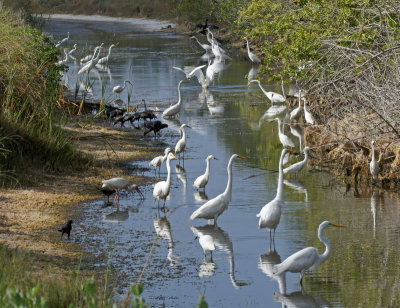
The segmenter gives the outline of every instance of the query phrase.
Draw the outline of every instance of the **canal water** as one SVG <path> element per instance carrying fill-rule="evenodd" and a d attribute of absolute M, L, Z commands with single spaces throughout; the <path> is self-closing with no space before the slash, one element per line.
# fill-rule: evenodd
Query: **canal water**
<path fill-rule="evenodd" d="M 184 161 L 171 161 L 172 181 L 170 194 L 166 202 L 167 212 L 160 211 L 152 195 L 152 186 L 143 187 L 145 198 L 142 202 L 134 192 L 121 193 L 119 211 L 113 206 L 106 206 L 104 198 L 81 205 L 82 214 L 77 220 L 75 233 L 83 248 L 94 255 L 93 262 L 89 265 L 94 271 L 108 268 L 113 278 L 117 300 L 124 300 L 131 284 L 140 281 L 144 284 L 143 296 L 153 307 L 194 307 L 202 293 L 211 307 L 343 307 L 400 307 L 399 226 L 400 216 L 398 195 L 369 188 L 357 189 L 347 186 L 328 174 L 316 171 L 310 166 L 297 177 L 285 177 L 285 204 L 275 238 L 275 246 L 270 243 L 268 231 L 259 229 L 256 215 L 264 205 L 275 197 L 278 177 L 277 169 L 282 146 L 279 140 L 277 121 L 272 121 L 271 106 L 256 84 L 247 85 L 251 64 L 234 58 L 232 62 L 215 64 L 216 75 L 209 89 L 204 92 L 195 79 L 182 86 L 183 109 L 178 120 L 165 121 L 169 126 L 156 141 L 152 136 L 141 137 L 148 145 L 158 147 L 161 155 L 166 146 L 174 147 L 179 138 L 179 125 L 185 123 L 192 127 L 187 130 L 187 144 Z M 178 100 L 177 84 L 185 75 L 171 67 L 207 64 L 201 60 L 202 49 L 187 36 L 164 31 L 151 31 L 128 20 L 72 19 L 50 19 L 45 30 L 58 40 L 70 33 L 69 48 L 76 42 L 78 49 L 75 54 L 78 61 L 68 60 L 69 70 L 63 79 L 73 92 L 80 79 L 90 84 L 91 92 L 88 96 L 109 101 L 115 98 L 111 93 L 112 87 L 127 80 L 134 82 L 119 98 L 133 106 L 145 99 L 148 107 L 163 109 Z M 325 248 L 317 236 L 318 225 L 325 220 L 344 225 L 344 229 L 328 228 L 325 233 L 332 243 L 333 251 L 329 259 L 315 272 L 307 272 L 301 290 L 298 274 L 289 273 L 283 277 L 272 276 L 272 267 L 303 247 L 316 246 L 322 254 Z M 245 156 L 250 160 L 236 160 L 233 165 L 233 189 L 232 200 L 227 210 L 219 217 L 217 226 L 208 225 L 206 220 L 189 221 L 190 214 L 208 200 L 223 192 L 227 181 L 227 162 L 233 153 Z M 102 42 L 106 48 L 113 43 L 117 45 L 112 52 L 108 67 L 94 70 L 87 77 L 77 77 L 80 58 Z M 195 178 L 205 172 L 205 158 L 212 153 L 218 160 L 212 160 L 210 180 L 204 193 L 197 192 L 192 186 Z M 212 260 L 209 255 L 205 258 L 196 235 L 212 235 L 216 246 Z M 285 133 L 293 140 L 297 154 L 288 159 L 293 163 L 303 158 L 300 152 L 300 140 L 305 146 L 305 141 L 295 133 L 296 127 L 284 126 Z M 129 172 L 155 177 L 154 170 L 145 161 L 129 163 Z M 281 93 L 280 85 L 263 82 L 264 88 Z M 159 178 L 165 179 L 167 174 L 164 164 Z M 283 121 L 288 109 L 278 115 Z M 206 43 L 205 36 L 198 35 L 201 42 Z M 167 24 L 155 24 L 157 30 Z"/>

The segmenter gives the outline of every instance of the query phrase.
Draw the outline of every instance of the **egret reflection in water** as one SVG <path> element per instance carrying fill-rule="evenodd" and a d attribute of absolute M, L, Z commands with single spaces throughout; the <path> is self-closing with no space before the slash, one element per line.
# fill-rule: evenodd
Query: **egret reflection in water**
<path fill-rule="evenodd" d="M 301 286 L 301 290 L 287 294 L 276 292 L 273 293 L 273 296 L 276 302 L 281 302 L 284 307 L 293 308 L 301 308 L 305 307 L 310 308 L 331 307 L 330 303 L 323 298 L 319 295 L 315 298 L 307 294 Z"/>
<path fill-rule="evenodd" d="M 290 179 L 292 180 L 285 179 L 284 182 L 285 185 L 292 189 L 301 193 L 304 193 L 305 197 L 305 202 L 308 202 L 309 200 L 308 190 L 305 184 L 297 180 Z"/>
<path fill-rule="evenodd" d="M 209 200 L 208 195 L 204 192 L 206 191 L 199 190 L 194 192 L 194 197 L 196 202 L 203 203 L 204 201 L 208 201 Z"/>
<path fill-rule="evenodd" d="M 279 255 L 275 249 L 273 250 L 270 249 L 267 253 L 260 255 L 260 260 L 258 266 L 261 271 L 269 277 L 276 281 L 278 283 L 279 287 L 279 292 L 283 294 L 287 293 L 286 292 L 286 273 L 276 274 L 273 273 L 273 266 L 282 262 L 280 255 Z"/>
<path fill-rule="evenodd" d="M 229 258 L 230 266 L 230 276 L 233 286 L 237 289 L 243 286 L 249 285 L 245 282 L 240 282 L 236 280 L 235 273 L 234 253 L 233 249 L 233 245 L 228 233 L 222 229 L 219 226 L 207 225 L 199 227 L 195 226 L 190 227 L 195 236 L 200 237 L 206 235 L 211 236 L 217 249 L 221 250 L 227 253 Z"/>
<path fill-rule="evenodd" d="M 174 265 L 178 263 L 173 253 L 174 243 L 171 230 L 171 225 L 167 217 L 157 217 L 153 219 L 153 222 L 154 226 L 157 236 L 168 241 L 168 249 L 167 260 L 170 261 L 170 265 Z"/>

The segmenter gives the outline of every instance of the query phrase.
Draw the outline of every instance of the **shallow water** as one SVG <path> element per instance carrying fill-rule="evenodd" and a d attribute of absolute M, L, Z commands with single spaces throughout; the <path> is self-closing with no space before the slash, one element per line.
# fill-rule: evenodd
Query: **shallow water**
<path fill-rule="evenodd" d="M 309 169 L 300 173 L 298 180 L 288 177 L 285 186 L 285 207 L 276 233 L 275 248 L 270 246 L 269 233 L 265 230 L 259 230 L 257 214 L 263 206 L 275 197 L 278 177 L 276 170 L 282 146 L 279 141 L 277 121 L 269 122 L 268 112 L 270 107 L 257 85 L 247 86 L 247 76 L 252 64 L 235 60 L 222 67 L 209 91 L 203 93 L 196 80 L 182 86 L 184 108 L 178 121 L 166 121 L 169 127 L 156 142 L 152 136 L 142 137 L 152 146 L 158 146 L 161 154 L 166 146 L 173 147 L 179 138 L 178 123 L 187 123 L 193 129 L 187 129 L 188 139 L 184 162 L 172 161 L 172 182 L 170 195 L 166 202 L 169 211 L 165 214 L 157 208 L 152 196 L 152 186 L 144 187 L 145 200 L 140 202 L 137 193 L 122 193 L 118 212 L 102 199 L 82 205 L 83 214 L 78 218 L 74 235 L 86 250 L 100 257 L 93 270 L 110 264 L 114 275 L 118 276 L 117 290 L 122 299 L 130 284 L 140 279 L 144 284 L 144 297 L 152 306 L 194 307 L 202 293 L 211 307 L 280 307 L 284 304 L 290 307 L 389 307 L 400 306 L 399 291 L 399 221 L 400 217 L 398 195 L 366 189 L 358 191 L 351 187 L 346 187 L 327 174 Z M 58 40 L 69 30 L 71 34 L 70 47 L 75 43 L 88 50 L 100 42 L 120 44 L 113 50 L 108 72 L 90 73 L 94 98 L 101 98 L 101 75 L 106 81 L 105 99 L 109 97 L 112 87 L 128 79 L 133 80 L 134 86 L 120 96 L 126 103 L 129 93 L 131 105 L 145 98 L 148 106 L 167 106 L 177 100 L 177 83 L 184 78 L 184 74 L 175 70 L 171 66 L 200 65 L 201 49 L 186 36 L 163 32 L 147 33 L 123 23 L 51 20 L 45 28 Z M 290 273 L 283 279 L 271 276 L 271 266 L 305 246 L 317 246 L 322 254 L 324 248 L 317 238 L 318 224 L 325 220 L 346 225 L 345 229 L 328 228 L 325 233 L 332 243 L 333 251 L 329 260 L 314 273 L 307 272 L 304 282 L 304 291 L 300 292 L 299 275 Z M 190 214 L 203 203 L 205 196 L 196 192 L 192 185 L 196 177 L 205 171 L 205 157 L 212 154 L 219 159 L 211 162 L 211 175 L 205 194 L 211 199 L 225 189 L 227 176 L 226 167 L 229 157 L 234 153 L 250 157 L 248 161 L 236 160 L 233 165 L 233 197 L 228 209 L 218 218 L 218 227 L 208 226 L 205 220 L 188 221 Z M 212 235 L 216 244 L 213 261 L 204 258 L 202 249 L 195 237 L 199 233 Z M 154 170 L 148 168 L 148 162 L 131 163 L 130 171 L 154 177 Z M 74 86 L 79 66 L 70 61 L 69 84 Z M 299 148 L 299 140 L 286 126 L 286 132 Z M 265 84 L 267 89 L 279 92 L 279 85 Z M 161 170 L 161 179 L 166 177 L 165 164 Z M 296 161 L 301 158 L 295 156 L 290 159 Z"/>

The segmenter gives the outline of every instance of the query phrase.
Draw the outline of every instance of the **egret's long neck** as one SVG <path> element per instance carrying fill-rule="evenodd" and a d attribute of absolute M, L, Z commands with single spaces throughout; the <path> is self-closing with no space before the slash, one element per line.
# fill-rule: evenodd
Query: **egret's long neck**
<path fill-rule="evenodd" d="M 324 242 L 325 247 L 326 247 L 325 251 L 319 258 L 319 265 L 323 263 L 325 261 L 330 257 L 332 251 L 331 248 L 331 244 L 329 240 L 323 233 L 324 227 L 320 227 L 318 231 L 318 237 L 323 244 Z"/>
<path fill-rule="evenodd" d="M 165 154 L 162 159 L 162 163 L 163 162 L 167 159 L 169 152 L 165 153 Z"/>
<path fill-rule="evenodd" d="M 307 111 L 306 106 L 307 101 L 304 97 L 303 99 L 304 103 L 304 111 L 306 112 Z"/>
<path fill-rule="evenodd" d="M 93 59 L 96 61 L 97 61 L 100 55 L 101 49 L 100 51 L 100 47 L 97 52 L 97 54 L 95 58 Z"/>
<path fill-rule="evenodd" d="M 260 81 L 257 80 L 257 82 L 260 88 L 265 95 L 268 96 L 266 91 L 265 90 L 262 86 L 260 82 Z"/>
<path fill-rule="evenodd" d="M 111 51 L 113 47 L 114 46 L 110 46 L 109 49 L 108 54 L 108 58 L 111 54 Z"/>
<path fill-rule="evenodd" d="M 186 143 L 186 133 L 185 129 L 182 129 L 182 138 L 180 139 L 183 139 Z"/>
<path fill-rule="evenodd" d="M 372 144 L 372 150 L 371 148 L 372 152 L 372 158 L 371 156 L 372 161 L 375 161 L 375 146 L 376 145 Z"/>
<path fill-rule="evenodd" d="M 281 80 L 282 94 L 286 99 L 286 92 L 285 91 L 283 79 Z"/>
<path fill-rule="evenodd" d="M 209 178 L 210 170 L 210 159 L 206 159 L 206 168 L 205 175 L 208 179 Z"/>
<path fill-rule="evenodd" d="M 279 118 L 277 119 L 278 123 L 278 129 L 280 135 L 282 133 L 281 122 Z"/>
<path fill-rule="evenodd" d="M 200 42 L 197 38 L 198 37 L 194 37 L 194 38 L 201 47 L 202 45 Z"/>
<path fill-rule="evenodd" d="M 226 188 L 224 192 L 225 195 L 229 195 L 231 199 L 232 191 L 232 166 L 234 158 L 234 156 L 232 156 L 229 161 L 227 168 L 228 176 L 228 180 Z"/>
<path fill-rule="evenodd" d="M 182 85 L 181 81 L 178 86 L 178 104 L 181 104 L 181 83 Z"/>
<path fill-rule="evenodd" d="M 250 49 L 248 40 L 246 37 L 247 47 L 248 52 L 250 55 Z"/>
<path fill-rule="evenodd" d="M 280 200 L 284 200 L 284 195 L 283 176 L 283 163 L 284 157 L 286 153 L 282 153 L 280 158 L 279 165 L 279 170 L 278 185 L 276 199 Z"/>
<path fill-rule="evenodd" d="M 170 162 L 170 158 L 168 158 L 167 161 L 167 179 L 166 183 L 167 181 L 167 185 L 169 188 L 171 181 L 171 171 Z"/>

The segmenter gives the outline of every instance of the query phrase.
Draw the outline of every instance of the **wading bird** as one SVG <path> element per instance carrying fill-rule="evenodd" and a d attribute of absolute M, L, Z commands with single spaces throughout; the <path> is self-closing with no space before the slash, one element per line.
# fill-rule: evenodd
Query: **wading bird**
<path fill-rule="evenodd" d="M 119 191 L 122 189 L 129 190 L 136 190 L 139 195 L 140 195 L 143 200 L 144 196 L 141 191 L 137 184 L 133 184 L 129 185 L 129 183 L 126 179 L 122 178 L 113 178 L 111 179 L 102 181 L 103 185 L 102 184 L 102 189 L 108 189 L 112 190 L 115 189 L 116 191 L 116 195 L 114 201 L 116 206 L 118 205 L 119 201 Z"/>
<path fill-rule="evenodd" d="M 98 49 L 103 47 L 104 43 L 101 43 L 101 44 L 95 47 L 93 55 L 91 54 L 86 56 L 82 58 L 81 58 L 80 62 L 81 64 L 85 63 L 89 61 L 93 58 L 96 53 Z"/>
<path fill-rule="evenodd" d="M 72 220 L 68 220 L 68 222 L 57 231 L 61 232 L 61 240 L 62 238 L 64 233 L 68 235 L 68 239 L 70 239 L 70 233 L 72 229 L 72 225 L 73 221 Z"/>
<path fill-rule="evenodd" d="M 186 145 L 186 133 L 185 128 L 192 128 L 186 124 L 182 124 L 179 129 L 181 134 L 181 138 L 180 138 L 175 147 L 175 154 L 178 154 L 180 160 L 180 153 L 182 153 L 184 159 L 184 152 Z"/>
<path fill-rule="evenodd" d="M 298 173 L 306 166 L 307 166 L 308 157 L 308 153 L 310 149 L 308 146 L 306 146 L 303 151 L 305 155 L 304 159 L 303 160 L 292 165 L 284 169 L 283 172 L 285 174 L 293 174 L 293 172 L 296 176 L 296 178 L 298 177 Z"/>
<path fill-rule="evenodd" d="M 319 254 L 318 249 L 314 247 L 308 247 L 301 250 L 293 254 L 281 263 L 276 265 L 274 268 L 274 275 L 280 274 L 285 272 L 300 273 L 300 283 L 302 286 L 302 282 L 305 271 L 309 269 L 315 270 L 330 257 L 331 253 L 331 245 L 329 239 L 323 234 L 323 230 L 327 227 L 339 227 L 343 228 L 344 226 L 332 223 L 328 221 L 323 221 L 319 226 L 318 233 L 318 237 L 320 241 L 324 244 L 326 248 L 324 254 Z"/>
<path fill-rule="evenodd" d="M 163 123 L 160 121 L 153 121 L 155 122 L 146 123 L 146 127 L 149 128 L 144 132 L 144 136 L 152 131 L 154 132 L 154 136 L 155 138 L 157 137 L 157 133 L 161 130 L 168 127 L 168 124 Z"/>
<path fill-rule="evenodd" d="M 78 74 L 85 73 L 85 72 L 89 73 L 90 71 L 97 63 L 100 53 L 102 47 L 98 47 L 97 51 L 96 49 L 95 48 L 95 52 L 93 55 L 92 59 L 86 64 L 78 71 Z M 97 52 L 97 56 L 96 53 L 96 51 Z"/>
<path fill-rule="evenodd" d="M 307 123 L 311 125 L 317 124 L 316 123 L 315 118 L 313 116 L 307 109 L 306 107 L 307 101 L 305 97 L 303 97 L 304 105 L 304 115 L 306 122 Z"/>
<path fill-rule="evenodd" d="M 167 176 L 167 180 L 165 181 L 161 181 L 156 183 L 153 190 L 153 197 L 157 199 L 158 201 L 158 207 L 160 199 L 164 200 L 164 207 L 165 205 L 165 201 L 170 192 L 171 176 L 171 170 L 170 161 L 173 159 L 177 160 L 176 156 L 171 153 L 169 153 L 167 159 L 167 163 L 166 163 L 168 175 Z"/>
<path fill-rule="evenodd" d="M 206 52 L 207 53 L 211 53 L 212 51 L 212 49 L 210 45 L 206 44 L 202 44 L 197 38 L 198 37 L 192 36 L 189 38 L 192 39 L 196 40 L 196 41 Z"/>
<path fill-rule="evenodd" d="M 287 100 L 286 99 L 282 94 L 280 94 L 273 92 L 267 92 L 261 85 L 260 81 L 258 80 L 252 80 L 247 84 L 249 85 L 252 83 L 258 83 L 259 86 L 263 93 L 265 94 L 272 104 L 279 103 L 283 103 Z M 283 90 L 283 86 L 282 84 L 282 88 Z"/>
<path fill-rule="evenodd" d="M 108 55 L 100 59 L 99 59 L 97 63 L 100 64 L 107 64 L 109 60 L 111 55 L 111 51 L 114 46 L 115 48 L 115 45 L 113 44 L 111 45 L 110 45 L 108 53 Z"/>
<path fill-rule="evenodd" d="M 257 215 L 259 218 L 259 228 L 268 228 L 270 232 L 270 241 L 274 242 L 275 234 L 276 229 L 280 221 L 281 214 L 281 210 L 284 205 L 284 197 L 283 174 L 283 160 L 285 156 L 289 150 L 285 148 L 282 151 L 279 163 L 279 169 L 278 186 L 276 195 L 274 199 L 265 205 Z M 273 229 L 273 237 L 271 234 Z"/>
<path fill-rule="evenodd" d="M 244 39 L 245 39 L 247 43 L 247 47 L 248 55 L 249 59 L 254 63 L 261 63 L 261 61 L 258 56 L 254 54 L 254 53 L 250 51 L 250 48 L 249 43 L 247 37 L 244 37 Z"/>
<path fill-rule="evenodd" d="M 209 235 L 202 235 L 200 232 L 199 238 L 199 242 L 202 248 L 203 248 L 204 256 L 205 258 L 207 252 L 210 252 L 211 258 L 212 261 L 212 253 L 215 249 L 215 244 L 213 238 Z"/>
<path fill-rule="evenodd" d="M 236 158 L 245 159 L 249 159 L 246 157 L 240 156 L 234 153 L 231 157 L 227 166 L 228 180 L 226 188 L 224 192 L 216 197 L 208 201 L 195 211 L 194 211 L 190 217 L 190 221 L 198 218 L 209 219 L 213 219 L 215 226 L 217 222 L 217 218 L 227 209 L 232 197 L 232 166 L 233 162 Z"/>
<path fill-rule="evenodd" d="M 375 142 L 376 141 L 372 140 L 371 145 L 371 149 L 372 155 L 370 165 L 370 172 L 372 176 L 373 181 L 374 183 L 377 179 L 378 180 L 379 169 L 379 165 L 375 157 Z"/>
<path fill-rule="evenodd" d="M 158 166 L 159 170 L 159 175 L 160 173 L 160 169 L 162 165 L 167 158 L 169 153 L 173 151 L 172 150 L 170 147 L 167 147 L 164 151 L 164 155 L 156 156 L 158 157 L 153 158 L 149 164 L 149 166 L 151 166 L 155 167 L 155 173 Z"/>
<path fill-rule="evenodd" d="M 277 119 L 278 125 L 278 134 L 280 141 L 284 147 L 295 147 L 294 143 L 293 142 L 288 136 L 284 134 L 282 127 L 283 127 L 283 122 L 281 126 L 281 122 L 280 118 L 275 118 L 276 121 Z"/>
<path fill-rule="evenodd" d="M 129 80 L 125 80 L 123 86 L 119 85 L 113 87 L 112 91 L 114 94 L 118 94 L 118 98 L 119 97 L 121 93 L 122 93 L 125 88 L 127 83 L 129 83 L 131 86 L 132 84 Z"/>
<path fill-rule="evenodd" d="M 63 44 L 68 42 L 70 35 L 70 34 L 68 31 L 67 37 L 63 38 L 62 40 L 57 43 L 55 47 L 57 48 L 61 46 Z"/>
<path fill-rule="evenodd" d="M 195 67 L 191 66 L 188 66 L 184 67 L 184 69 L 177 67 L 174 66 L 173 69 L 179 70 L 185 74 L 186 78 L 190 80 L 195 74 L 197 70 L 201 70 L 202 68 L 206 66 L 207 65 L 202 65 L 200 66 Z"/>
<path fill-rule="evenodd" d="M 169 107 L 162 113 L 162 117 L 173 117 L 178 114 L 179 114 L 180 111 L 182 106 L 181 91 L 181 87 L 182 83 L 186 83 L 186 81 L 182 80 L 181 80 L 178 85 L 178 102 L 174 104 Z"/>
<path fill-rule="evenodd" d="M 298 122 L 299 119 L 301 115 L 301 91 L 299 91 L 299 104 L 297 108 L 293 109 L 290 113 L 290 121 L 293 121 Z"/>
<path fill-rule="evenodd" d="M 193 186 L 198 189 L 203 188 L 205 191 L 205 186 L 206 186 L 209 180 L 210 172 L 210 160 L 213 159 L 217 159 L 212 155 L 210 155 L 205 159 L 206 163 L 206 170 L 204 174 L 197 177 L 195 181 Z"/>

